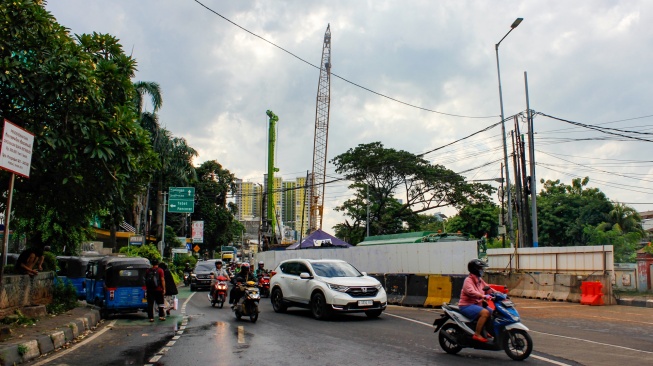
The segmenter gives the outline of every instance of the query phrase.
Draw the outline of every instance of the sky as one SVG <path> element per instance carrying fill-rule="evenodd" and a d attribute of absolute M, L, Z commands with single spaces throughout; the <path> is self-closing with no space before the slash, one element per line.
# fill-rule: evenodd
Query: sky
<path fill-rule="evenodd" d="M 533 124 L 537 181 L 559 179 L 569 185 L 573 178 L 590 176 L 589 186 L 601 189 L 611 200 L 625 203 L 640 211 L 653 210 L 653 135 L 653 109 L 649 100 L 653 94 L 653 2 L 594 0 L 515 1 L 407 0 L 388 1 L 294 0 L 283 1 L 151 0 L 50 0 L 46 7 L 72 33 L 108 33 L 114 35 L 139 64 L 135 80 L 159 82 L 163 95 L 163 108 L 158 112 L 161 124 L 200 153 L 193 163 L 215 160 L 242 180 L 262 183 L 267 169 L 267 109 L 279 116 L 275 165 L 285 181 L 305 176 L 312 164 L 317 86 L 325 29 L 330 25 L 332 43 L 331 94 L 327 160 L 361 144 L 379 141 L 386 147 L 418 154 L 442 147 L 501 121 L 495 46 L 518 16 L 525 20 L 503 40 L 498 48 L 505 117 L 526 111 L 526 72 L 530 109 L 548 116 L 536 114 Z M 500 179 L 503 154 L 501 128 L 495 127 L 424 156 L 433 163 L 441 164 L 471 180 Z M 323 230 L 333 233 L 332 227 L 345 219 L 332 209 L 351 197 L 346 180 L 326 185 Z M 588 125 L 612 128 L 611 132 L 632 137 L 624 137 L 574 125 L 547 116 Z M 329 162 L 326 181 L 341 177 Z M 446 206 L 432 211 L 453 215 L 457 210 Z M 528 131 L 524 118 L 518 118 L 521 133 Z M 513 120 L 507 121 L 506 130 L 514 130 Z"/>

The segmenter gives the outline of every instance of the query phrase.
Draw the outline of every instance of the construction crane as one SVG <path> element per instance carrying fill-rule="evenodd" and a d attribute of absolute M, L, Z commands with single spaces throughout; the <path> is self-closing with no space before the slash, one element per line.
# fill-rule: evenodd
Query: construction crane
<path fill-rule="evenodd" d="M 310 183 L 310 192 L 309 233 L 310 233 L 322 228 L 323 219 L 324 197 L 327 156 L 329 118 L 330 106 L 330 80 L 331 58 L 331 42 L 330 23 L 327 27 L 324 37 L 320 74 L 317 94 L 315 127 L 313 161 L 313 165 Z"/>
<path fill-rule="evenodd" d="M 274 166 L 274 158 L 276 138 L 276 122 L 278 122 L 278 116 L 274 114 L 270 109 L 265 112 L 269 119 L 269 129 L 268 134 L 269 138 L 268 145 L 268 161 L 267 184 L 265 190 L 263 204 L 265 208 L 265 217 L 263 217 L 261 230 L 264 242 L 262 246 L 265 251 L 273 245 L 278 243 L 275 232 L 276 220 L 274 205 L 274 173 L 280 170 Z"/>

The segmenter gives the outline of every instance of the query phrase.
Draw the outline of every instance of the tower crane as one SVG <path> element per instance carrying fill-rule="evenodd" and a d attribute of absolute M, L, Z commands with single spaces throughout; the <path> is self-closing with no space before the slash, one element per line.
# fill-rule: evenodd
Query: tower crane
<path fill-rule="evenodd" d="M 313 164 L 310 185 L 309 233 L 322 228 L 323 219 L 324 197 L 327 156 L 329 118 L 330 106 L 330 80 L 331 58 L 331 38 L 330 25 L 329 23 L 324 36 L 323 47 L 319 81 L 318 86 L 316 106 L 315 132 L 314 139 Z"/>

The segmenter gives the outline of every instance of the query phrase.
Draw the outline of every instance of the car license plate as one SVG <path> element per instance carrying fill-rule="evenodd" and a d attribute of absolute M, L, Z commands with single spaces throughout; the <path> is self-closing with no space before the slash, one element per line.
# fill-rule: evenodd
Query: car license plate
<path fill-rule="evenodd" d="M 358 302 L 358 306 L 371 306 L 373 305 L 373 301 L 371 300 L 359 300 Z"/>

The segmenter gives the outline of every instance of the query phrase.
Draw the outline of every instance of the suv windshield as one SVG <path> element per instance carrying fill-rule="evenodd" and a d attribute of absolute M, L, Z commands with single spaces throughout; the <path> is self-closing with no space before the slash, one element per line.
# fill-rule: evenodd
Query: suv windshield
<path fill-rule="evenodd" d="M 344 262 L 317 262 L 312 264 L 313 270 L 317 276 L 326 277 L 357 277 L 362 275 L 358 270 L 348 263 Z"/>
<path fill-rule="evenodd" d="M 215 268 L 215 262 L 211 261 L 212 262 L 198 262 L 195 268 L 194 272 L 210 272 L 214 270 Z"/>

